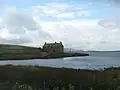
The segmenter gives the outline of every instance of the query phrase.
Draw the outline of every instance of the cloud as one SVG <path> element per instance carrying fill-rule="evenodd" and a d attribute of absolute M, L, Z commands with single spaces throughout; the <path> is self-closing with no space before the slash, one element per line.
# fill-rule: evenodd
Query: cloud
<path fill-rule="evenodd" d="M 56 17 L 59 18 L 74 18 L 75 17 L 73 13 L 60 13 L 62 14 L 57 14 Z"/>
<path fill-rule="evenodd" d="M 9 38 L 11 39 L 7 38 L 0 38 L 0 43 L 3 44 L 3 43 L 6 44 L 23 44 L 31 42 L 31 40 L 30 40 L 26 37 L 27 38 L 21 37 L 17 38 Z"/>
<path fill-rule="evenodd" d="M 33 20 L 32 16 L 31 16 L 28 14 L 23 12 L 21 13 L 16 11 L 16 8 L 8 8 L 6 11 L 5 15 L 4 22 L 6 25 L 8 29 L 9 27 L 9 32 L 11 33 L 20 33 L 18 34 L 23 33 L 21 34 L 25 33 L 25 29 L 30 30 L 35 30 L 40 27 L 37 27 L 37 23 Z M 17 32 L 16 31 L 17 29 Z"/>
<path fill-rule="evenodd" d="M 119 8 L 114 9 L 118 12 L 116 13 L 114 12 L 113 16 L 112 16 L 109 18 L 105 18 L 101 20 L 100 20 L 99 24 L 104 27 L 107 28 L 112 27 L 115 28 L 119 28 L 120 30 L 120 20 L 119 15 L 120 17 L 120 10 L 119 12 L 120 8 Z M 110 27 L 108 27 L 108 26 L 109 26 Z"/>
<path fill-rule="evenodd" d="M 117 23 L 111 20 L 100 20 L 100 22 L 98 24 L 103 27 L 106 28 L 114 29 L 118 28 Z"/>
<path fill-rule="evenodd" d="M 33 14 L 36 15 L 40 14 L 38 15 L 45 17 L 46 17 L 50 16 L 56 18 L 69 18 L 84 17 L 90 17 L 91 15 L 91 14 L 88 8 L 84 7 L 83 6 L 83 5 L 70 4 L 64 3 L 49 3 L 47 4 L 38 6 L 34 6 L 33 5 L 32 10 L 34 10 Z"/>
<path fill-rule="evenodd" d="M 6 44 L 4 43 L 9 44 L 23 44 L 31 42 L 31 38 L 30 40 L 29 36 L 25 35 L 27 36 L 23 35 L 15 35 L 7 32 L 9 31 L 5 28 L 3 29 L 1 29 L 0 32 L 0 43 L 3 44 L 3 43 Z"/>
<path fill-rule="evenodd" d="M 75 12 L 63 13 L 58 14 L 54 17 L 61 18 L 72 18 L 83 17 L 87 17 L 91 16 L 91 13 L 88 11 L 83 11 L 79 12 L 81 11 L 77 11 Z"/>
<path fill-rule="evenodd" d="M 119 49 L 119 45 L 120 45 L 119 41 L 120 39 L 119 35 L 120 31 L 117 29 L 112 29 L 104 28 L 102 27 L 98 24 L 99 20 L 88 19 L 84 19 L 82 20 L 73 20 L 69 21 L 53 22 L 42 22 L 41 25 L 43 27 L 47 30 L 49 30 L 46 32 L 49 32 L 54 39 L 54 40 L 58 41 L 62 40 L 64 43 L 65 47 L 70 47 L 78 49 L 87 50 L 114 50 Z M 44 26 L 48 25 L 47 26 L 47 27 Z"/>
<path fill-rule="evenodd" d="M 29 10 L 32 11 L 30 10 L 34 11 L 31 13 L 34 15 L 38 15 L 38 14 L 42 16 L 45 16 L 43 15 L 48 16 L 52 16 L 59 13 L 59 11 L 55 8 L 53 8 L 49 6 L 34 6 Z"/>
<path fill-rule="evenodd" d="M 7 29 L 3 28 L 5 29 L 1 29 L 0 32 L 0 43 L 3 44 L 3 43 L 6 44 L 4 43 L 9 44 L 23 44 L 31 42 L 31 38 L 30 40 L 29 36 L 25 35 L 17 35 L 9 33 L 8 33 Z"/>
<path fill-rule="evenodd" d="M 11 43 L 17 44 L 22 43 L 20 44 L 24 43 L 22 44 L 27 43 L 35 43 L 36 45 L 36 42 L 40 43 L 40 42 L 44 43 L 42 42 L 46 40 L 44 39 L 51 39 L 51 38 L 50 34 L 42 30 L 41 25 L 40 27 L 40 23 L 36 22 L 36 21 L 33 16 L 32 17 L 29 13 L 25 12 L 17 12 L 16 8 L 12 7 L 13 8 L 7 8 L 4 16 L 0 21 L 1 27 L 0 31 L 0 35 L 2 43 L 8 43 L 6 42 Z"/>
<path fill-rule="evenodd" d="M 70 4 L 64 3 L 49 3 L 45 5 L 47 5 L 47 6 L 58 10 L 61 11 L 65 11 L 71 8 L 74 8 L 74 6 Z"/>
<path fill-rule="evenodd" d="M 103 27 L 106 28 L 110 29 L 108 28 L 115 29 L 120 29 L 120 20 L 119 15 L 120 17 L 120 11 L 118 11 L 116 15 L 116 13 L 110 18 L 106 18 L 102 20 L 100 20 L 98 24 Z M 116 9 L 120 10 L 119 8 Z"/>

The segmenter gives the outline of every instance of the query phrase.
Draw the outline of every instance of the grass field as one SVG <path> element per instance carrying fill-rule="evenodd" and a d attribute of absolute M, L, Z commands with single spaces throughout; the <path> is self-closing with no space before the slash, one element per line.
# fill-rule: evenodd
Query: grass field
<path fill-rule="evenodd" d="M 40 89 L 43 90 L 119 90 L 120 84 L 120 68 L 111 68 L 103 70 L 86 70 L 76 69 L 58 68 L 43 67 L 35 66 L 17 66 L 7 65 L 5 66 L 0 66 L 0 83 L 2 83 L 5 85 L 4 83 L 7 83 L 6 85 L 6 88 L 8 84 L 9 89 L 1 89 L 4 90 L 12 90 L 12 89 L 10 89 L 16 85 L 19 85 L 15 87 L 18 88 L 20 87 L 18 86 L 24 86 L 20 88 L 25 88 L 26 85 L 27 87 L 27 89 L 21 89 L 24 90 L 34 90 L 42 88 Z M 28 87 L 30 87 L 33 89 L 28 89 Z M 21 90 L 19 89 L 13 89 L 15 90 Z M 18 82 L 17 83 L 17 84 L 14 83 Z M 6 82 L 10 82 L 8 83 Z"/>
<path fill-rule="evenodd" d="M 40 58 L 47 54 L 48 53 L 42 52 L 43 51 L 39 48 L 29 47 L 25 46 L 13 45 L 0 45 L 0 60 L 4 60 L 11 59 L 9 60 L 22 59 L 29 59 Z"/>

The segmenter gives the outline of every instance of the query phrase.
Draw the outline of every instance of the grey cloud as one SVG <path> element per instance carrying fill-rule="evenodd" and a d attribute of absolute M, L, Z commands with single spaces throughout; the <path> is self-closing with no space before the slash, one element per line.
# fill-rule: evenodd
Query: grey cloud
<path fill-rule="evenodd" d="M 0 43 L 3 44 L 3 43 L 6 44 L 6 43 L 9 44 L 22 44 L 31 42 L 32 41 L 27 38 L 21 38 L 21 37 L 17 39 L 16 38 L 12 39 L 6 38 L 0 38 Z"/>
<path fill-rule="evenodd" d="M 43 31 L 38 30 L 40 31 L 38 31 L 38 35 L 41 39 L 43 37 L 45 39 L 52 39 L 51 35 L 47 32 Z"/>
<path fill-rule="evenodd" d="M 114 14 L 111 18 L 107 18 L 102 20 L 100 20 L 98 24 L 103 27 L 113 29 L 120 29 L 120 16 L 119 18 L 120 14 L 120 8 L 116 6 L 117 8 L 116 9 L 117 13 Z"/>
<path fill-rule="evenodd" d="M 29 15 L 23 12 L 19 13 L 20 12 L 16 12 L 16 10 L 11 11 L 13 10 L 11 9 L 9 10 L 5 13 L 5 15 L 4 22 L 8 28 L 10 33 L 21 33 L 21 34 L 25 33 L 25 30 L 23 29 L 31 30 L 35 30 L 39 28 L 37 25 L 37 23 L 33 20 L 32 16 Z"/>
<path fill-rule="evenodd" d="M 8 30 L 8 34 L 11 36 L 18 36 L 16 37 L 6 37 L 6 39 L 2 38 L 0 38 L 0 41 L 3 43 L 9 43 L 20 44 L 24 43 L 23 44 L 25 43 L 34 42 L 34 40 L 40 40 L 37 42 L 39 42 L 44 39 L 45 40 L 46 38 L 49 39 L 51 38 L 50 34 L 46 32 L 40 27 L 39 23 L 38 23 L 32 18 L 34 17 L 28 14 L 30 13 L 24 12 L 17 12 L 15 8 L 12 8 L 8 9 L 5 13 L 5 17 L 3 17 L 3 21 L 2 20 L 1 24 L 4 23 L 4 26 L 6 26 L 1 28 L 2 30 L 6 29 Z M 20 38 L 17 38 L 18 37 Z"/>
<path fill-rule="evenodd" d="M 105 28 L 116 29 L 116 28 L 120 28 L 117 22 L 118 21 L 112 20 L 100 20 L 98 24 L 101 26 Z"/>

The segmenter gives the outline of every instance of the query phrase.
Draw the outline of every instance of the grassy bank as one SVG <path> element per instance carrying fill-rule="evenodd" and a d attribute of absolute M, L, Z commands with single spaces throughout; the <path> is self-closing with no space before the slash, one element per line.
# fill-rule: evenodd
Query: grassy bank
<path fill-rule="evenodd" d="M 33 59 L 42 59 L 57 58 L 67 57 L 80 56 L 88 56 L 88 54 L 84 54 L 72 53 L 68 53 L 54 54 L 49 54 L 45 52 L 42 52 L 44 51 L 40 48 L 29 47 L 25 46 L 13 45 L 2 45 L 1 43 L 0 48 L 0 60 L 18 60 Z"/>
<path fill-rule="evenodd" d="M 27 59 L 31 59 L 43 57 L 45 55 L 47 54 L 45 52 L 41 52 L 43 51 L 39 48 L 29 47 L 25 46 L 13 45 L 5 45 L 1 44 L 0 47 L 0 60 L 18 60 L 23 59 L 21 60 Z"/>
<path fill-rule="evenodd" d="M 69 53 L 65 52 L 67 53 L 58 53 L 60 54 L 55 53 L 51 53 L 44 57 L 42 57 L 46 59 L 53 58 L 61 58 L 68 57 L 72 57 L 85 56 L 89 56 L 89 54 L 81 53 L 71 53 L 67 52 Z"/>
<path fill-rule="evenodd" d="M 4 84 L 2 85 L 5 85 L 9 87 L 9 89 L 1 89 L 4 90 L 12 90 L 11 88 L 19 88 L 19 86 L 23 86 L 20 88 L 26 88 L 24 87 L 31 88 L 32 88 L 32 90 L 35 90 L 35 88 L 42 88 L 42 90 L 79 90 L 90 90 L 92 87 L 92 90 L 119 90 L 120 82 L 120 68 L 112 68 L 106 69 L 102 71 L 103 70 L 85 70 L 75 69 L 57 68 L 44 67 L 32 66 L 14 66 L 9 65 L 5 66 L 0 66 L 0 82 Z M 23 89 L 25 90 L 29 90 L 31 89 Z M 48 88 L 49 89 L 44 89 L 44 88 Z M 8 83 L 6 84 L 3 83 Z M 18 90 L 20 89 L 16 89 Z"/>

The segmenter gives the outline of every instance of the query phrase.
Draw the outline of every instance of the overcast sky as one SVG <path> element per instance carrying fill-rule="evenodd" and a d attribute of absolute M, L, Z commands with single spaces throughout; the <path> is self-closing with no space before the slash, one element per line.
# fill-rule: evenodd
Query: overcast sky
<path fill-rule="evenodd" d="M 74 48 L 84 50 L 120 50 L 120 9 L 119 0 L 0 0 L 0 43 L 28 45 L 29 46 L 39 46 L 43 45 L 45 41 L 47 42 L 62 41 L 66 48 Z"/>

